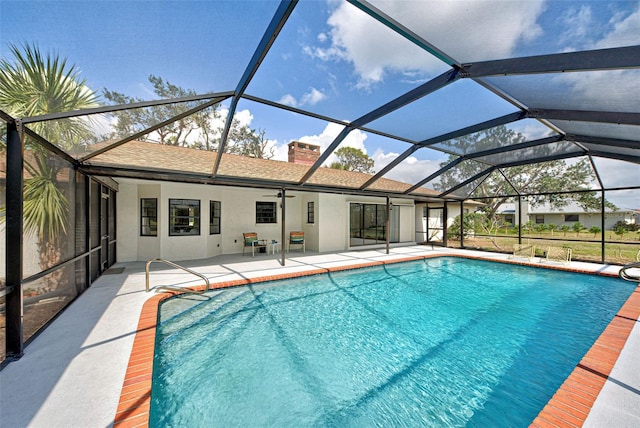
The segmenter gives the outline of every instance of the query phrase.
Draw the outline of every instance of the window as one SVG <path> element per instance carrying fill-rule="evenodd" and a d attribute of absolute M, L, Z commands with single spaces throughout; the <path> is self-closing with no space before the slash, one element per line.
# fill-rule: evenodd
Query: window
<path fill-rule="evenodd" d="M 564 221 L 567 222 L 578 222 L 579 220 L 579 215 L 577 214 L 566 214 L 564 217 Z"/>
<path fill-rule="evenodd" d="M 256 202 L 256 224 L 273 223 L 277 223 L 277 212 L 276 210 L 277 206 L 276 202 Z"/>
<path fill-rule="evenodd" d="M 315 222 L 314 207 L 314 202 L 308 202 L 307 207 L 307 223 L 312 224 Z"/>
<path fill-rule="evenodd" d="M 141 208 L 140 213 L 141 219 L 141 223 L 140 236 L 157 236 L 157 198 L 141 198 Z"/>
<path fill-rule="evenodd" d="M 180 199 L 169 199 L 169 235 L 173 236 L 196 235 L 200 234 L 200 200 Z"/>
<path fill-rule="evenodd" d="M 544 215 L 535 215 L 535 224 L 544 224 Z"/>
<path fill-rule="evenodd" d="M 221 232 L 221 201 L 210 201 L 210 234 L 220 234 Z"/>

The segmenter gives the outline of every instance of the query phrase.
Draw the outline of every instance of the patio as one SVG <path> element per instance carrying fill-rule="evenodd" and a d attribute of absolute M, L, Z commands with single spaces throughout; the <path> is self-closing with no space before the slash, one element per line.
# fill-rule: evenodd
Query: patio
<path fill-rule="evenodd" d="M 4 424 L 8 426 L 54 427 L 85 426 L 111 426 L 114 420 L 142 306 L 155 292 L 145 293 L 145 264 L 141 262 L 118 263 L 103 275 L 30 344 L 24 356 L 0 372 L 0 379 L 4 388 L 0 410 Z M 278 255 L 264 254 L 257 256 L 225 255 L 203 260 L 185 262 L 180 264 L 208 276 L 212 284 L 220 282 L 296 273 L 313 270 L 334 268 L 445 254 L 460 254 L 488 259 L 505 260 L 508 255 L 420 246 L 392 247 L 388 255 L 381 249 L 332 253 L 289 253 L 285 268 L 280 265 Z M 640 326 L 636 323 L 584 426 L 637 426 L 640 420 L 640 377 L 633 363 L 640 350 Z M 184 286 L 201 285 L 201 280 L 179 271 L 158 264 L 151 266 L 151 287 L 173 284 Z M 581 271 L 616 274 L 620 267 L 573 262 L 567 268 Z M 11 384 L 10 394 L 5 388 Z"/>

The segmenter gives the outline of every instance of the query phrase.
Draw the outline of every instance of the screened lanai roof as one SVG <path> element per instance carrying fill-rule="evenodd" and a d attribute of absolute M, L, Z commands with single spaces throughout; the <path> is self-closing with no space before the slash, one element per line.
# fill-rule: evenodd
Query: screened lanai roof
<path fill-rule="evenodd" d="M 199 182 L 311 189 L 338 147 L 359 147 L 375 159 L 375 174 L 352 185 L 323 183 L 323 189 L 367 193 L 425 197 L 424 188 L 435 189 L 439 198 L 464 199 L 473 197 L 479 185 L 489 177 L 501 176 L 512 167 L 561 160 L 587 159 L 593 174 L 589 189 L 627 190 L 640 188 L 640 4 L 636 1 L 410 1 L 326 1 L 78 2 L 2 2 L 3 43 L 36 43 L 43 51 L 55 50 L 78 66 L 91 89 L 117 91 L 130 95 L 132 102 L 116 105 L 103 99 L 103 106 L 81 111 L 64 111 L 20 118 L 31 138 L 46 144 L 47 129 L 71 120 L 91 120 L 96 136 L 74 145 L 51 138 L 51 147 L 88 173 L 157 178 L 158 171 L 113 155 L 109 165 L 97 160 L 152 136 L 179 120 L 201 111 L 219 112 L 222 118 L 221 149 L 229 144 L 231 117 L 263 132 L 277 156 L 290 140 L 308 141 L 322 146 L 321 158 L 293 179 L 256 174 L 236 174 L 230 157 L 193 150 L 192 157 L 209 164 L 209 172 L 172 171 L 163 177 Z M 114 138 L 115 111 L 155 112 L 157 124 Z M 189 91 L 177 100 L 152 92 L 147 76 L 159 76 Z M 382 178 L 405 182 L 408 186 L 393 188 L 379 185 Z M 505 193 L 516 196 L 527 192 L 511 181 Z M 484 134 L 499 135 L 481 143 L 469 136 Z M 461 177 L 454 183 L 441 181 L 443 173 Z M 12 121 L 12 112 L 1 105 L 4 121 Z M 3 44 L 2 58 L 10 57 Z M 562 191 L 576 190 L 569 184 Z"/>

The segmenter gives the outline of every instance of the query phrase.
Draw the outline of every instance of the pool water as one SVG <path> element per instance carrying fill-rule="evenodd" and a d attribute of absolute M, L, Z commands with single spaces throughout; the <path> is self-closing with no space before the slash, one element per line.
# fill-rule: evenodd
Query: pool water
<path fill-rule="evenodd" d="M 560 386 L 634 289 L 636 284 L 612 278 L 450 257 L 431 259 L 212 291 L 212 299 L 204 301 L 200 296 L 170 299 L 162 303 L 156 341 L 150 426 L 267 427 L 527 426 Z"/>

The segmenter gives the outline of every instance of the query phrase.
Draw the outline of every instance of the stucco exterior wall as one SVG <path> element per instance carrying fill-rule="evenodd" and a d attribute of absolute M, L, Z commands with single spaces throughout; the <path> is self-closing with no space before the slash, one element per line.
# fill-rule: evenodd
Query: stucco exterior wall
<path fill-rule="evenodd" d="M 121 180 L 120 190 L 117 195 L 118 201 L 117 207 L 118 225 L 117 231 L 118 261 L 144 261 L 158 257 L 174 261 L 212 257 L 221 254 L 242 253 L 243 246 L 242 232 L 256 232 L 260 239 L 281 241 L 281 231 L 282 219 L 279 199 L 273 197 L 278 191 L 259 189 L 250 189 L 176 183 L 152 182 L 144 182 L 132 180 Z M 169 216 L 169 199 L 194 199 L 200 201 L 200 235 L 168 236 Z M 158 198 L 158 236 L 152 237 L 140 236 L 140 198 Z M 303 194 L 288 192 L 293 198 L 286 198 L 286 232 L 301 230 L 313 232 L 314 227 L 302 227 L 303 211 Z M 256 201 L 278 202 L 277 223 L 271 224 L 256 224 L 255 217 Z M 209 201 L 221 201 L 221 234 L 209 235 L 209 222 L 210 210 Z"/>
<path fill-rule="evenodd" d="M 260 239 L 282 241 L 281 234 L 282 221 L 280 205 L 281 200 L 274 197 L 276 190 L 253 189 L 122 179 L 117 197 L 117 247 L 118 262 L 143 261 L 158 257 L 174 261 L 212 257 L 221 254 L 242 253 L 243 247 L 242 232 L 256 232 Z M 286 238 L 291 231 L 304 231 L 307 250 L 320 252 L 345 250 L 349 248 L 349 208 L 351 202 L 386 204 L 385 198 L 331 194 L 323 194 L 287 191 L 285 203 L 286 213 Z M 169 216 L 169 199 L 194 199 L 200 201 L 200 235 L 168 236 Z M 415 242 L 415 207 L 412 200 L 392 200 L 395 209 L 399 210 L 400 225 L 399 242 Z M 158 237 L 140 236 L 140 198 L 158 198 Z M 256 224 L 256 201 L 278 202 L 278 213 L 277 224 Z M 221 235 L 209 235 L 209 201 L 221 201 Z M 307 223 L 307 202 L 314 202 L 314 223 Z"/>
<path fill-rule="evenodd" d="M 117 245 L 116 252 L 118 260 L 124 262 L 138 260 L 138 249 L 142 242 L 139 235 L 139 210 L 138 185 L 127 183 L 120 183 L 119 190 L 116 194 L 116 218 L 117 224 L 116 233 Z M 151 245 L 156 242 L 152 237 L 146 244 Z"/>
<path fill-rule="evenodd" d="M 394 210 L 396 207 L 400 209 L 400 231 L 399 242 L 416 242 L 415 223 L 414 219 L 415 217 L 415 207 L 412 203 L 410 204 L 411 201 L 406 201 L 402 202 L 398 202 L 398 205 L 394 205 Z"/>
<path fill-rule="evenodd" d="M 319 197 L 321 195 L 314 193 L 302 193 L 300 196 L 300 205 L 301 229 L 305 234 L 305 248 L 312 251 L 320 251 L 320 226 L 321 218 L 319 214 L 319 208 L 320 204 Z M 314 223 L 308 223 L 307 212 L 309 202 L 313 202 L 314 206 Z"/>
<path fill-rule="evenodd" d="M 349 249 L 350 202 L 386 205 L 386 198 L 348 195 L 324 194 L 318 194 L 320 211 L 317 217 L 319 238 L 319 244 L 318 251 L 339 251 Z M 392 199 L 393 208 L 400 210 L 400 221 L 399 242 L 415 242 L 415 208 L 413 201 L 404 199 Z"/>
<path fill-rule="evenodd" d="M 345 195 L 318 194 L 319 207 L 318 214 L 316 221 L 318 225 L 318 251 L 322 252 L 327 251 L 340 251 L 348 249 L 348 208 Z"/>

